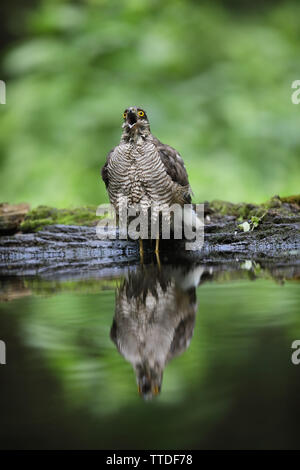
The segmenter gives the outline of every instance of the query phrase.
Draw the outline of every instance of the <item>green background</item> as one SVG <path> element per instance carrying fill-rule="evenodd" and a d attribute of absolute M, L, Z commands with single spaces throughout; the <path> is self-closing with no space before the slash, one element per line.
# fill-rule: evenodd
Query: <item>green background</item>
<path fill-rule="evenodd" d="M 1 77 L 7 84 L 7 105 L 0 105 L 0 201 L 54 205 L 58 207 L 101 203 L 108 199 L 100 175 L 100 169 L 108 152 L 120 140 L 122 112 L 128 105 L 139 105 L 146 109 L 150 119 L 152 132 L 164 142 L 176 147 L 185 160 L 196 202 L 214 199 L 261 202 L 276 194 L 283 196 L 299 192 L 300 166 L 300 107 L 291 103 L 292 82 L 300 78 L 299 64 L 300 56 L 300 2 L 282 1 L 252 2 L 248 1 L 136 0 L 93 0 L 74 2 L 52 0 L 23 2 L 14 0 L 3 6 L 1 38 Z"/>

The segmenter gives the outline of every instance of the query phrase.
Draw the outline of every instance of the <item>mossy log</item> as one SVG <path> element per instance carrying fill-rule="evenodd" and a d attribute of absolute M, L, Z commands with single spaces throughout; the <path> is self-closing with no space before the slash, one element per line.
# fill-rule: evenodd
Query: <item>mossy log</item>
<path fill-rule="evenodd" d="M 32 275 L 41 274 L 52 277 L 67 276 L 72 273 L 72 276 L 88 277 L 95 272 L 138 261 L 139 253 L 137 242 L 124 240 L 100 240 L 96 234 L 96 226 L 100 219 L 96 215 L 96 208 L 92 206 L 74 209 L 58 209 L 41 206 L 24 214 L 25 207 L 17 222 L 6 227 L 4 215 L 0 213 L 0 276 L 17 275 Z M 270 260 L 279 263 L 299 265 L 300 261 L 300 196 L 293 196 L 286 198 L 275 197 L 263 205 L 247 204 L 234 204 L 222 201 L 205 202 L 205 242 L 201 251 L 186 251 L 184 241 L 173 240 L 162 240 L 161 245 L 161 262 L 170 255 L 186 262 L 220 263 L 247 260 L 265 261 Z M 151 243 L 145 243 L 145 257 L 153 257 Z"/>

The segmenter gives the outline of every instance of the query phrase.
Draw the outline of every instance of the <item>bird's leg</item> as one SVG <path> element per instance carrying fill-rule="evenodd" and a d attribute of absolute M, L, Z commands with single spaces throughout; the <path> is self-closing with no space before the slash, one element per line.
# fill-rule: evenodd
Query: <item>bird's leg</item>
<path fill-rule="evenodd" d="M 156 239 L 155 249 L 155 253 L 158 254 L 159 254 L 159 234 Z"/>
<path fill-rule="evenodd" d="M 155 250 L 155 252 L 156 258 L 159 269 L 160 271 L 161 267 L 159 252 L 159 233 L 156 239 Z"/>
<path fill-rule="evenodd" d="M 141 264 L 144 264 L 144 254 L 143 245 L 143 241 L 140 237 L 139 242 L 139 248 L 140 258 Z"/>

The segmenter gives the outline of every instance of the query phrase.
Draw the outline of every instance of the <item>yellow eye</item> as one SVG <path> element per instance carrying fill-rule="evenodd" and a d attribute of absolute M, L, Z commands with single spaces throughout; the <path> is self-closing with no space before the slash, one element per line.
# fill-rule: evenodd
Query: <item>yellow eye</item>
<path fill-rule="evenodd" d="M 141 117 L 143 117 L 145 113 L 142 111 L 138 111 L 138 115 Z"/>
<path fill-rule="evenodd" d="M 127 113 L 125 111 L 123 114 L 123 118 L 126 119 Z"/>

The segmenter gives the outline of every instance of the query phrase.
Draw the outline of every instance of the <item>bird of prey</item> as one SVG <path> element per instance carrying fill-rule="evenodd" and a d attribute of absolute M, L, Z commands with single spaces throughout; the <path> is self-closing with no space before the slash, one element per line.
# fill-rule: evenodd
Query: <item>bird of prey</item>
<path fill-rule="evenodd" d="M 173 148 L 160 142 L 151 132 L 148 118 L 144 109 L 133 106 L 126 109 L 123 114 L 123 123 L 120 143 L 109 152 L 106 162 L 102 169 L 102 177 L 107 189 L 110 201 L 118 215 L 124 199 L 129 207 L 137 204 L 145 211 L 152 207 L 170 206 L 175 203 L 181 206 L 191 203 L 191 190 L 186 169 L 183 160 L 178 152 Z M 155 252 L 158 253 L 159 243 L 159 233 L 156 239 L 156 245 Z M 140 249 L 142 254 L 143 245 L 140 239 Z"/>
<path fill-rule="evenodd" d="M 130 270 L 117 291 L 115 313 L 110 336 L 125 359 L 131 363 L 135 371 L 139 393 L 144 399 L 150 399 L 160 393 L 164 368 L 171 359 L 183 353 L 189 345 L 193 334 L 197 304 L 196 303 L 196 288 L 199 284 L 204 270 L 203 266 L 178 266 L 164 265 L 160 267 L 153 265 L 139 266 L 136 271 Z"/>

